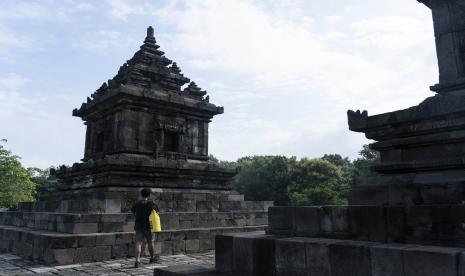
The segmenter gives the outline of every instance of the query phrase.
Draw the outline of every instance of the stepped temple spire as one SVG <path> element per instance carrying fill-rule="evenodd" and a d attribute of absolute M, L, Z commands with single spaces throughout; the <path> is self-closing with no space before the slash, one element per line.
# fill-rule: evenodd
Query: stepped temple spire
<path fill-rule="evenodd" d="M 86 122 L 87 126 L 86 146 L 84 160 L 97 160 L 123 153 L 134 153 L 153 156 L 173 156 L 164 154 L 170 152 L 185 159 L 207 160 L 208 154 L 208 124 L 213 116 L 223 113 L 223 108 L 210 103 L 205 91 L 201 90 L 196 84 L 182 74 L 178 64 L 165 57 L 164 53 L 156 43 L 153 27 L 147 27 L 147 35 L 143 44 L 133 57 L 124 63 L 113 78 L 102 84 L 80 108 L 73 111 L 73 115 L 80 117 Z M 184 90 L 180 88 L 189 83 Z"/>

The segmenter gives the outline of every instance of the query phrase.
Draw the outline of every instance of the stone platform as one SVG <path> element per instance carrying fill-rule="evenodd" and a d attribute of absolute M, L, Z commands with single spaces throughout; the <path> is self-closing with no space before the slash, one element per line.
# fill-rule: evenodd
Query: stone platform
<path fill-rule="evenodd" d="M 24 258 L 47 264 L 65 264 L 98 261 L 132 256 L 133 244 L 132 245 L 134 218 L 131 213 L 95 213 L 106 205 L 92 204 L 84 199 L 64 201 L 57 205 L 50 202 L 21 204 L 19 211 L 0 212 L 0 250 L 12 252 Z M 171 189 L 168 191 L 159 191 L 162 198 L 158 198 L 155 192 L 156 201 L 160 203 L 160 214 L 163 230 L 156 238 L 156 253 L 164 255 L 186 253 L 204 252 L 215 248 L 214 236 L 221 233 L 263 230 L 267 224 L 267 208 L 273 203 L 269 202 L 252 202 L 244 201 L 242 196 L 232 191 L 212 192 L 207 190 L 177 191 Z M 118 205 L 113 200 L 110 209 L 115 209 Z M 84 207 L 88 209 L 86 213 L 82 212 Z M 89 209 L 92 205 L 96 209 Z"/>
<path fill-rule="evenodd" d="M 413 244 L 387 243 L 319 238 L 295 237 L 271 235 L 267 235 L 262 232 L 245 234 L 229 234 L 217 236 L 216 263 L 216 271 L 228 275 L 267 275 L 286 276 L 290 275 L 321 276 L 373 276 L 378 275 L 413 276 L 455 276 L 464 275 L 465 263 L 465 248 L 433 246 L 424 246 Z M 177 275 L 191 275 L 186 273 Z"/>
<path fill-rule="evenodd" d="M 269 226 L 266 234 L 307 237 L 315 237 L 382 242 L 408 243 L 426 245 L 458 246 L 465 247 L 465 205 L 429 205 L 407 206 L 349 206 L 320 206 L 298 207 L 269 207 Z"/>

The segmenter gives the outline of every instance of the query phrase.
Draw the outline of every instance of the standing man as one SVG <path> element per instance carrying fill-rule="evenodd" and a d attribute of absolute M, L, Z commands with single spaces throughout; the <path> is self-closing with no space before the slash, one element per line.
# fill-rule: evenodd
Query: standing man
<path fill-rule="evenodd" d="M 147 242 L 147 243 L 150 254 L 150 263 L 154 263 L 154 235 L 151 231 L 149 220 L 149 217 L 152 211 L 152 210 L 159 211 L 158 206 L 151 200 L 149 198 L 151 190 L 147 188 L 143 188 L 141 191 L 142 200 L 140 200 L 133 204 L 132 211 L 135 215 L 135 222 L 134 226 L 135 234 L 134 238 L 135 246 L 135 265 L 136 269 L 139 266 L 140 262 L 141 249 L 143 240 Z"/>

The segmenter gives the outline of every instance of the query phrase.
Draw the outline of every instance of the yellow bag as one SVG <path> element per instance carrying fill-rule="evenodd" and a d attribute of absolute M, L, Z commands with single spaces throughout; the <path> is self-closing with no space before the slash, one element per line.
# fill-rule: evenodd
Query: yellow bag
<path fill-rule="evenodd" d="M 161 227 L 160 218 L 158 214 L 155 210 L 152 210 L 151 215 L 150 213 L 149 220 L 150 224 L 151 232 L 155 233 L 157 232 L 161 232 Z"/>

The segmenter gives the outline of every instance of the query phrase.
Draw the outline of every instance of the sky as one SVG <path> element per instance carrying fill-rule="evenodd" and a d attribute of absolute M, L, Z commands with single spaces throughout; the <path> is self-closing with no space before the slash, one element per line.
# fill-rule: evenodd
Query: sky
<path fill-rule="evenodd" d="M 222 160 L 234 160 L 245 155 L 280 155 L 317 158 L 326 153 L 336 153 L 355 159 L 363 144 L 370 143 L 361 133 L 349 132 L 347 122 L 346 110 L 368 110 L 369 116 L 410 107 L 433 95 L 429 89 L 438 79 L 431 10 L 414 0 L 280 0 L 254 1 L 244 0 L 128 1 L 124 0 L 90 1 L 61 0 L 25 1 L 1 0 L 0 5 L 0 139 L 8 139 L 2 145 L 22 158 L 23 165 L 44 168 L 77 162 L 83 157 L 85 128 L 80 118 L 71 116 L 72 110 L 77 107 L 105 81 L 113 77 L 124 62 L 132 57 L 144 40 L 147 26 L 154 26 L 157 41 L 168 58 L 176 61 L 185 76 L 194 81 L 210 95 L 210 102 L 225 107 L 225 113 L 215 117 L 210 125 L 209 152 Z"/>

